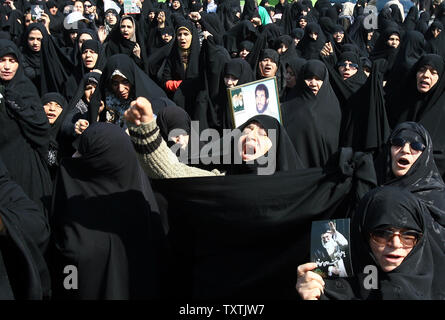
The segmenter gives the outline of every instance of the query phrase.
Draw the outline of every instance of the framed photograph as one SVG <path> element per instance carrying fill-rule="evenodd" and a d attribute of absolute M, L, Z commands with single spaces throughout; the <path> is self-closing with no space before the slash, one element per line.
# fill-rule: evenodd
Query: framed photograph
<path fill-rule="evenodd" d="M 231 88 L 227 89 L 230 112 L 232 116 L 232 122 L 235 129 L 255 115 L 263 114 L 271 116 L 277 119 L 282 124 L 281 113 L 276 77 L 272 77 L 255 81 Z"/>
<path fill-rule="evenodd" d="M 140 9 L 137 5 L 137 0 L 124 0 L 124 14 L 139 14 L 141 13 Z"/>
<path fill-rule="evenodd" d="M 311 261 L 317 263 L 317 269 L 313 270 L 324 278 L 349 277 L 353 275 L 350 245 L 350 219 L 337 219 L 333 220 L 312 221 L 311 238 Z"/>

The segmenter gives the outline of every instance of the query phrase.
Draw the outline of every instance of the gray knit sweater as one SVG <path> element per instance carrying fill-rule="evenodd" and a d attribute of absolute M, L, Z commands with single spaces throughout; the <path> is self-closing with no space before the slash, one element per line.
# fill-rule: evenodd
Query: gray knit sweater
<path fill-rule="evenodd" d="M 208 176 L 220 176 L 225 174 L 215 170 L 209 171 L 189 166 L 180 162 L 176 156 L 168 147 L 161 135 L 155 119 L 148 123 L 144 123 L 139 126 L 129 123 L 127 123 L 131 139 L 143 168 L 146 173 L 149 177 L 154 179 L 175 178 L 197 177 Z"/>

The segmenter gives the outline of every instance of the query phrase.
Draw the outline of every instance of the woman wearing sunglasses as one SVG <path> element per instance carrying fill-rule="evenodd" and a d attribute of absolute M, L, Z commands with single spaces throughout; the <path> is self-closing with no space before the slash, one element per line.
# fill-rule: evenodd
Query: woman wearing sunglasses
<path fill-rule="evenodd" d="M 428 209 L 429 213 L 426 218 L 427 222 L 427 227 L 440 237 L 439 244 L 443 249 L 445 241 L 445 184 L 437 167 L 434 156 L 432 139 L 429 133 L 421 124 L 414 122 L 403 122 L 395 127 L 381 153 L 377 158 L 375 163 L 378 185 L 395 186 L 406 189 L 415 195 Z"/>
<path fill-rule="evenodd" d="M 316 263 L 309 263 L 298 266 L 298 278 L 296 286 L 297 291 L 303 299 L 323 299 L 398 300 L 443 299 L 445 292 L 445 275 L 441 271 L 441 267 L 445 261 L 445 255 L 443 249 L 437 246 L 436 238 L 437 234 L 429 232 L 427 225 L 428 210 L 420 200 L 409 192 L 400 188 L 386 186 L 377 188 L 368 193 L 361 202 L 352 220 L 351 229 L 351 242 L 354 276 L 348 278 L 324 279 L 312 270 L 316 267 Z M 375 270 L 370 274 L 369 269 Z"/>

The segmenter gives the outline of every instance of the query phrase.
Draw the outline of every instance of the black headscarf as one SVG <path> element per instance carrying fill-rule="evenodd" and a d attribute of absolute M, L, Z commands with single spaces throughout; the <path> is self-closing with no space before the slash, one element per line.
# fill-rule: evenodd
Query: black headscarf
<path fill-rule="evenodd" d="M 50 140 L 48 154 L 48 164 L 49 168 L 53 181 L 54 181 L 56 170 L 59 164 L 59 162 L 63 153 L 62 135 L 59 135 L 62 125 L 68 112 L 68 104 L 65 98 L 61 94 L 57 93 L 47 93 L 41 97 L 41 101 L 43 106 L 50 102 L 56 102 L 62 109 L 62 110 L 55 122 L 51 124 L 50 135 Z"/>
<path fill-rule="evenodd" d="M 286 102 L 281 105 L 283 116 L 283 123 L 295 147 L 295 148 L 305 167 L 324 167 L 333 153 L 337 152 L 339 145 L 339 140 L 341 120 L 341 112 L 338 100 L 329 82 L 329 74 L 323 62 L 316 60 L 308 60 L 304 66 L 302 71 L 302 75 L 299 79 L 300 94 L 296 98 Z M 316 97 L 304 81 L 304 79 L 316 75 L 319 79 L 323 79 L 323 83 Z"/>
<path fill-rule="evenodd" d="M 169 134 L 172 130 L 176 129 L 180 129 L 186 132 L 189 136 L 191 132 L 191 120 L 189 115 L 182 108 L 172 105 L 164 108 L 158 113 L 156 118 L 156 122 L 159 128 L 161 136 L 165 141 L 169 147 L 174 143 L 169 138 Z"/>
<path fill-rule="evenodd" d="M 67 291 L 62 288 L 62 282 L 54 282 L 56 291 L 62 297 L 70 296 L 76 299 L 136 299 L 159 298 L 161 265 L 160 252 L 163 235 L 157 206 L 149 181 L 141 168 L 129 137 L 117 125 L 105 123 L 93 123 L 85 130 L 81 137 L 78 150 L 82 156 L 75 158 L 65 158 L 61 163 L 60 176 L 54 197 L 53 218 L 53 225 L 55 249 L 53 258 L 54 276 L 57 280 L 66 264 L 76 265 L 79 272 L 78 290 Z"/>
<path fill-rule="evenodd" d="M 301 56 L 307 60 L 312 59 L 319 59 L 320 55 L 320 52 L 324 46 L 326 42 L 326 38 L 320 26 L 316 23 L 309 23 L 304 29 L 304 35 L 301 41 L 298 43 L 297 48 L 301 53 Z M 315 40 L 308 35 L 311 33 L 317 33 L 318 35 L 317 39 Z"/>
<path fill-rule="evenodd" d="M 82 44 L 81 49 L 81 54 L 87 49 L 89 49 L 93 51 L 98 54 L 98 57 L 95 66 L 86 72 L 86 73 L 92 70 L 93 69 L 97 69 L 102 71 L 105 66 L 106 60 L 104 54 L 102 45 L 99 41 L 95 40 L 91 39 L 93 40 L 87 40 Z M 86 70 L 86 68 L 83 63 L 82 65 Z"/>
<path fill-rule="evenodd" d="M 346 284 L 346 280 L 326 280 L 325 292 L 328 297 L 340 299 L 351 299 L 406 300 L 419 300 L 444 299 L 443 287 L 440 283 L 444 281 L 439 268 L 445 261 L 445 256 L 442 249 L 437 246 L 433 236 L 425 226 L 425 218 L 428 214 L 428 210 L 410 192 L 394 187 L 379 187 L 368 193 L 361 202 L 352 222 L 352 260 L 356 277 L 349 280 L 350 284 L 354 280 L 352 288 Z M 423 233 L 417 243 L 399 266 L 390 272 L 382 272 L 369 246 L 369 232 L 381 226 L 389 226 L 414 230 Z M 364 289 L 365 277 L 364 268 L 368 265 L 377 266 L 377 289 Z"/>

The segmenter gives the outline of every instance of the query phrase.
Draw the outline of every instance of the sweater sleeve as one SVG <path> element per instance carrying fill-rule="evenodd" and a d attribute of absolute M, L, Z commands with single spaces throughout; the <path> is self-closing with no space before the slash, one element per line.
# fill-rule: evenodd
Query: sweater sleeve
<path fill-rule="evenodd" d="M 209 171 L 189 166 L 180 162 L 176 156 L 168 147 L 161 135 L 155 119 L 148 123 L 144 123 L 139 126 L 129 123 L 127 123 L 131 139 L 141 164 L 144 170 L 149 177 L 154 179 L 175 178 L 199 177 L 208 176 L 219 176 L 224 174 L 216 170 Z"/>

